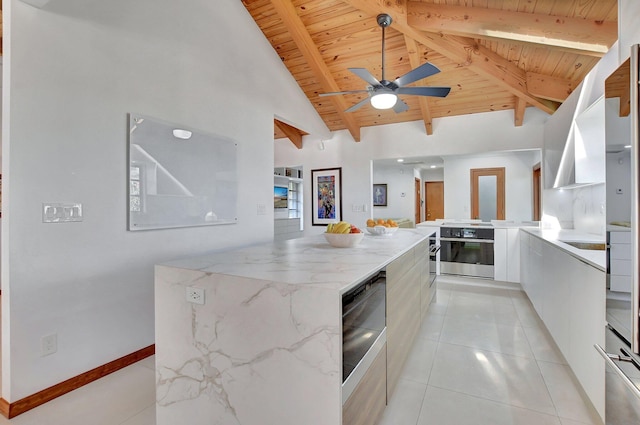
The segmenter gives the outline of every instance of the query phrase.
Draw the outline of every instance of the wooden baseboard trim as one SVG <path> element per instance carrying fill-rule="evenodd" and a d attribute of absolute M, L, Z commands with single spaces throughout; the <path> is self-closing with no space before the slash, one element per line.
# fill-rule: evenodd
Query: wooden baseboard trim
<path fill-rule="evenodd" d="M 72 391 L 139 361 L 155 354 L 155 345 L 151 345 L 135 352 L 115 360 L 45 389 L 34 394 L 12 403 L 7 402 L 4 398 L 0 398 L 0 413 L 7 418 L 10 419 L 25 412 Z"/>

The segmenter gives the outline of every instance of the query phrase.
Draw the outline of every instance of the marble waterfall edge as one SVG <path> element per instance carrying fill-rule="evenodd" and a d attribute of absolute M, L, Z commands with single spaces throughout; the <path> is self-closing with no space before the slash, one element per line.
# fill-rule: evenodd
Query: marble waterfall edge
<path fill-rule="evenodd" d="M 339 424 L 341 420 L 341 331 L 340 298 L 335 290 L 303 285 L 294 285 L 167 266 L 155 266 L 156 331 L 157 425 L 188 424 L 192 425 L 217 424 L 233 425 L 296 424 L 314 425 Z M 190 285 L 205 289 L 205 305 L 193 304 L 185 301 L 185 291 Z"/>

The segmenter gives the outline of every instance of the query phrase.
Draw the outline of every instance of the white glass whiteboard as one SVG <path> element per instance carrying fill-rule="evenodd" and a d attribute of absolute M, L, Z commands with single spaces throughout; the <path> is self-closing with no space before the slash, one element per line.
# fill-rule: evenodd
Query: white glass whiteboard
<path fill-rule="evenodd" d="M 180 125 L 137 114 L 131 113 L 129 117 L 129 165 L 128 182 L 129 204 L 129 230 L 141 230 L 237 223 L 237 143 L 229 138 L 207 133 Z"/>

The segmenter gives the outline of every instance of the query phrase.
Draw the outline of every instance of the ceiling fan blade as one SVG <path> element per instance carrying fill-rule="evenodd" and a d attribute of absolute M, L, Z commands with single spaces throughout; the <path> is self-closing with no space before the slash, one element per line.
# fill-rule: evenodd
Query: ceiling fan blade
<path fill-rule="evenodd" d="M 404 75 L 396 79 L 394 83 L 400 87 L 407 85 L 440 72 L 438 68 L 432 64 L 427 62 L 410 71 Z"/>
<path fill-rule="evenodd" d="M 400 113 L 408 110 L 409 108 L 407 104 L 405 102 L 398 98 L 396 103 L 393 108 L 393 109 L 396 113 Z"/>
<path fill-rule="evenodd" d="M 373 86 L 381 86 L 381 84 L 367 69 L 363 68 L 349 68 L 347 69 L 368 83 Z"/>
<path fill-rule="evenodd" d="M 351 91 L 333 92 L 325 93 L 321 93 L 317 95 L 321 97 L 327 96 L 338 95 L 350 94 L 357 93 L 365 93 L 369 91 L 367 90 L 355 90 Z"/>
<path fill-rule="evenodd" d="M 349 108 L 344 111 L 346 112 L 352 112 L 358 109 L 363 106 L 370 101 L 370 97 L 367 97 L 355 104 Z"/>
<path fill-rule="evenodd" d="M 451 89 L 450 87 L 400 87 L 394 91 L 396 94 L 415 95 L 427 96 L 442 97 L 446 97 L 449 93 Z"/>

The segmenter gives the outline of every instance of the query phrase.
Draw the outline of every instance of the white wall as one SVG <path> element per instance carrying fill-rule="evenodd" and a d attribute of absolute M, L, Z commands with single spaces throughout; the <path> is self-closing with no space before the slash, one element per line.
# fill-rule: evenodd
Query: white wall
<path fill-rule="evenodd" d="M 631 222 L 631 168 L 630 163 L 631 157 L 629 149 L 619 153 L 608 153 L 606 156 L 607 178 L 606 190 L 607 216 L 607 222 L 618 221 Z"/>
<path fill-rule="evenodd" d="M 421 172 L 421 179 L 425 182 L 431 182 L 444 181 L 444 170 L 442 167 L 438 167 L 440 168 L 423 170 Z"/>
<path fill-rule="evenodd" d="M 476 168 L 482 168 L 505 167 L 505 220 L 524 221 L 532 219 L 533 187 L 532 177 L 534 164 L 540 161 L 540 150 L 535 151 L 526 151 L 470 156 L 450 156 L 444 157 L 445 206 L 445 217 L 453 219 L 471 219 L 471 203 L 470 170 Z"/>
<path fill-rule="evenodd" d="M 375 218 L 406 218 L 415 221 L 414 217 L 415 201 L 415 184 L 414 171 L 412 167 L 403 165 L 387 166 L 382 166 L 374 164 L 373 171 L 373 184 L 387 184 L 387 206 L 373 206 L 373 211 L 372 216 Z"/>
<path fill-rule="evenodd" d="M 634 44 L 640 43 L 640 26 L 638 26 L 638 19 L 640 16 L 640 3 L 636 0 L 618 0 L 618 7 L 619 45 L 620 46 L 619 59 L 620 64 L 630 56 L 630 47 Z"/>
<path fill-rule="evenodd" d="M 352 205 L 372 205 L 372 180 L 371 161 L 377 159 L 419 156 L 434 156 L 482 153 L 489 151 L 501 151 L 542 148 L 543 127 L 548 115 L 534 108 L 527 108 L 523 127 L 515 127 L 513 123 L 513 111 L 503 111 L 444 118 L 434 120 L 434 134 L 427 137 L 422 121 L 362 128 L 362 142 L 356 143 L 346 131 L 335 132 L 330 140 L 305 135 L 303 149 L 296 149 L 288 139 L 275 140 L 275 167 L 295 164 L 304 164 L 305 187 L 311 189 L 310 170 L 323 168 L 342 167 L 342 178 L 344 219 L 361 226 L 372 216 L 371 207 L 367 211 L 353 212 Z M 305 225 L 305 235 L 321 233 L 325 227 Z M 310 218 L 310 196 L 305 198 L 305 210 Z"/>
<path fill-rule="evenodd" d="M 3 398 L 11 402 L 154 343 L 153 264 L 206 251 L 272 240 L 273 234 L 273 122 L 274 114 L 315 135 L 329 132 L 243 6 L 238 0 L 215 1 L 190 0 L 188 6 L 172 0 L 105 1 L 83 0 L 54 0 L 42 11 L 15 0 L 3 2 L 5 25 L 3 151 L 4 204 L 2 226 L 2 358 Z M 239 200 L 237 225 L 135 232 L 127 232 L 127 113 L 133 111 L 233 138 L 238 142 Z M 41 204 L 53 202 L 82 202 L 85 220 L 80 223 L 42 224 Z M 58 353 L 40 357 L 41 336 L 57 333 Z M 267 205 L 266 215 L 257 215 L 257 204 Z"/>

